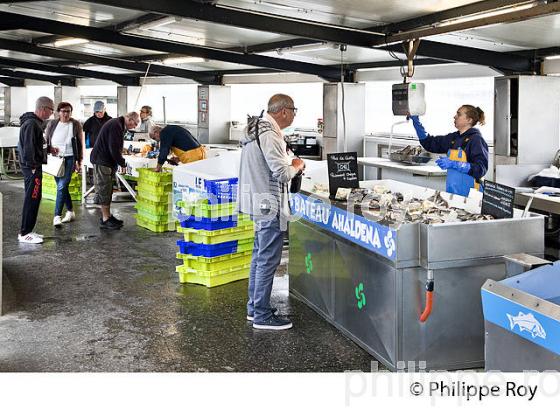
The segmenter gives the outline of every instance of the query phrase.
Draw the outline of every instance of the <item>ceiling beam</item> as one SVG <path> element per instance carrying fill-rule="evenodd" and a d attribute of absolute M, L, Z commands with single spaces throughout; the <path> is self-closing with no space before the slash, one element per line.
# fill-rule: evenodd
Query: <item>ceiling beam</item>
<path fill-rule="evenodd" d="M 93 0 L 93 2 L 123 7 L 134 7 L 139 10 L 197 19 L 250 29 L 296 35 L 307 38 L 289 40 L 295 45 L 312 44 L 318 40 L 370 48 L 374 44 L 386 44 L 386 36 L 369 31 L 371 29 L 361 30 L 331 26 L 302 20 L 290 19 L 281 16 L 238 10 L 233 10 L 222 7 L 202 4 L 191 1 L 162 0 L 157 2 L 150 0 Z M 498 67 L 502 70 L 510 72 L 533 72 L 534 68 L 531 60 L 523 56 L 488 51 L 472 48 L 450 45 L 424 40 L 416 55 L 427 57 L 488 66 L 489 67 Z M 260 52 L 269 51 L 261 45 L 251 46 Z M 472 54 L 480 53 L 483 57 L 479 59 L 471 58 Z M 401 45 L 394 45 L 398 52 L 403 52 Z M 276 43 L 269 44 L 273 50 L 278 48 Z M 518 2 L 500 2 L 503 6 L 507 3 L 520 3 Z M 381 49 L 390 49 L 390 45 Z M 462 53 L 467 53 L 464 59 Z M 430 54 L 423 54 L 424 50 Z M 285 46 L 290 43 L 286 41 Z"/>
<path fill-rule="evenodd" d="M 118 33 L 108 30 L 33 17 L 4 12 L 0 12 L 0 19 L 16 19 L 20 27 L 29 30 L 58 34 L 111 44 L 118 44 L 124 46 L 184 55 L 253 66 L 277 69 L 285 71 L 309 74 L 320 76 L 330 81 L 336 81 L 338 74 L 335 70 L 321 65 L 291 61 L 283 59 L 254 55 L 248 55 L 211 48 L 144 37 Z"/>
<path fill-rule="evenodd" d="M 9 67 L 30 69 L 35 70 L 54 73 L 64 74 L 77 77 L 86 78 L 91 78 L 112 81 L 122 85 L 135 86 L 139 85 L 139 78 L 130 76 L 106 73 L 90 70 L 67 67 L 63 67 L 46 64 L 0 57 L 0 66 L 5 66 Z"/>
<path fill-rule="evenodd" d="M 395 34 L 388 35 L 384 40 L 376 41 L 375 45 L 404 41 L 417 38 L 421 38 L 436 35 L 466 30 L 495 24 L 506 23 L 513 23 L 532 19 L 548 15 L 560 13 L 560 2 L 552 2 L 547 4 L 537 5 L 530 8 L 521 10 L 506 12 L 502 14 L 486 17 L 476 18 L 472 20 L 464 21 L 433 27 L 422 28 Z"/>
<path fill-rule="evenodd" d="M 535 69 L 530 58 L 507 53 L 498 53 L 490 51 L 448 44 L 444 43 L 432 42 L 421 40 L 416 54 L 426 57 L 466 63 L 485 66 L 495 68 L 503 72 L 533 72 Z M 382 49 L 395 52 L 403 53 L 403 44 L 394 44 L 380 48 Z"/>
<path fill-rule="evenodd" d="M 118 32 L 135 29 L 144 24 L 150 23 L 161 19 L 166 17 L 159 14 L 152 13 L 148 13 L 138 17 L 115 24 L 108 25 L 103 27 L 103 28 Z M 49 36 L 44 36 L 33 39 L 32 42 L 39 45 L 44 44 L 54 43 L 56 41 L 63 39 L 68 38 L 68 36 L 60 35 L 47 35 Z"/>
<path fill-rule="evenodd" d="M 218 5 L 204 4 L 198 1 L 184 0 L 180 1 L 174 0 L 93 0 L 89 2 L 152 12 L 205 21 L 263 31 L 290 35 L 326 41 L 340 42 L 369 48 L 374 40 L 385 37 L 383 35 L 369 31 L 344 27 L 270 14 L 239 9 Z"/>
<path fill-rule="evenodd" d="M 386 34 L 391 34 L 418 29 L 419 28 L 429 26 L 446 20 L 463 17 L 511 6 L 521 3 L 527 3 L 527 0 L 522 1 L 518 0 L 486 0 L 445 10 L 425 15 L 415 17 L 407 20 L 380 26 L 371 27 L 370 29 Z"/>
<path fill-rule="evenodd" d="M 131 57 L 125 60 L 111 57 L 106 57 L 70 51 L 57 48 L 41 47 L 27 43 L 4 39 L 0 39 L 0 49 L 8 50 L 60 59 L 72 62 L 72 64 L 86 63 L 120 68 L 138 72 L 144 74 L 149 69 L 149 73 L 191 79 L 203 83 L 216 84 L 216 79 L 203 73 L 193 71 L 184 69 L 153 64 L 141 63 L 130 61 Z"/>
<path fill-rule="evenodd" d="M 14 87 L 21 87 L 25 86 L 25 81 L 24 79 L 9 77 L 0 77 L 0 83 L 7 85 L 5 86 Z"/>
<path fill-rule="evenodd" d="M 42 81 L 49 82 L 56 85 L 72 86 L 76 86 L 76 81 L 74 78 L 51 76 L 40 74 L 21 71 L 15 71 L 7 69 L 0 68 L 0 76 L 16 77 L 22 79 L 29 79 Z"/>

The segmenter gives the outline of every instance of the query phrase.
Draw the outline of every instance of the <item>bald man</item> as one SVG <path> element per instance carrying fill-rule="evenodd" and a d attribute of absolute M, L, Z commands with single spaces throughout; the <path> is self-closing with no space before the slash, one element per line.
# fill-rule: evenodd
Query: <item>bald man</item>
<path fill-rule="evenodd" d="M 269 304 L 274 276 L 281 261 L 284 232 L 287 228 L 285 211 L 288 207 L 288 183 L 306 167 L 301 159 L 289 157 L 282 130 L 291 125 L 295 117 L 297 110 L 291 97 L 283 94 L 276 94 L 270 98 L 266 115 L 262 117 L 252 117 L 248 123 L 245 135 L 241 140 L 242 150 L 239 177 L 239 211 L 250 215 L 255 224 L 255 238 L 248 289 L 247 320 L 252 321 L 254 329 L 282 330 L 291 328 L 292 324 L 290 320 L 276 316 L 276 310 Z"/>

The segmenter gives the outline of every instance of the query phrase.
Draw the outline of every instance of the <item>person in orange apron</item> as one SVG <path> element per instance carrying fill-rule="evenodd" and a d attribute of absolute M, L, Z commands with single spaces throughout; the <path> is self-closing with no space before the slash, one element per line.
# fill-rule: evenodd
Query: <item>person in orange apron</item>
<path fill-rule="evenodd" d="M 442 136 L 429 136 L 417 116 L 409 116 L 413 123 L 416 133 L 423 148 L 432 153 L 446 154 L 447 155 L 436 160 L 436 164 L 442 169 L 447 170 L 446 187 L 446 192 L 467 196 L 471 188 L 482 191 L 481 180 L 488 170 L 488 147 L 479 130 L 473 127 L 478 124 L 485 125 L 485 114 L 480 108 L 469 105 L 463 105 L 457 111 L 454 117 L 454 124 L 458 131 Z"/>
<path fill-rule="evenodd" d="M 206 150 L 189 131 L 182 127 L 174 125 L 168 125 L 163 128 L 155 125 L 149 135 L 153 139 L 160 142 L 160 148 L 156 172 L 160 172 L 165 161 L 185 163 L 192 162 L 206 158 Z M 176 159 L 168 160 L 168 156 L 171 151 Z"/>

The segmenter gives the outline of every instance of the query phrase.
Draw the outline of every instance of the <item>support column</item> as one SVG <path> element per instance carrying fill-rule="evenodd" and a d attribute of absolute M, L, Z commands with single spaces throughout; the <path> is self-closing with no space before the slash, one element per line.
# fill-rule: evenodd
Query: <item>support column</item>
<path fill-rule="evenodd" d="M 365 131 L 365 84 L 361 83 L 344 83 L 344 90 L 342 88 L 341 83 L 325 83 L 323 94 L 323 117 L 324 121 L 322 158 L 326 160 L 326 154 L 340 152 L 358 152 L 358 156 L 363 156 L 363 142 Z M 343 105 L 343 91 L 344 91 L 344 108 Z"/>
<path fill-rule="evenodd" d="M 201 144 L 223 144 L 229 142 L 229 132 L 231 117 L 231 89 L 229 86 L 209 85 L 200 85 L 198 88 L 198 127 L 197 138 Z"/>
<path fill-rule="evenodd" d="M 136 102 L 140 93 L 141 87 L 137 87 L 117 86 L 117 115 L 122 116 L 131 111 L 139 111 L 139 107 L 135 107 Z"/>
<path fill-rule="evenodd" d="M 24 112 L 28 111 L 27 102 L 27 91 L 26 87 L 6 87 L 4 94 L 4 122 L 7 127 L 11 122 L 15 122 L 19 123 L 19 118 Z"/>
<path fill-rule="evenodd" d="M 54 103 L 55 109 L 60 102 L 68 102 L 72 105 L 73 109 L 73 117 L 80 117 L 84 115 L 81 112 L 81 98 L 80 91 L 78 87 L 63 86 L 54 86 Z M 54 116 L 56 118 L 59 116 L 55 110 Z"/>

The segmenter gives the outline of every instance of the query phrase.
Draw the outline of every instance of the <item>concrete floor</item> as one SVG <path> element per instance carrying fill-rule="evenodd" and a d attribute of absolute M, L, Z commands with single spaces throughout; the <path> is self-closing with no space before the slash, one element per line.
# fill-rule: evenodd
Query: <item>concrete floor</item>
<path fill-rule="evenodd" d="M 125 221 L 124 229 L 115 233 L 98 230 L 99 209 L 76 206 L 77 220 L 58 229 L 52 227 L 54 202 L 43 200 L 36 231 L 46 236 L 44 245 L 22 245 L 17 242 L 23 194 L 23 182 L 0 181 L 0 190 L 3 195 L 3 247 L 4 296 L 8 311 L 0 320 L 0 371 L 35 372 L 162 372 L 173 371 L 250 372 L 254 371 L 337 372 L 348 370 L 369 370 L 374 359 L 306 306 L 289 295 L 285 261 L 276 274 L 272 302 L 295 323 L 293 330 L 277 332 L 253 330 L 245 318 L 247 280 L 209 289 L 200 285 L 180 285 L 174 268 L 180 263 L 175 258 L 177 233 L 154 234 L 135 225 L 133 203 L 124 203 L 114 206 L 114 213 Z"/>

